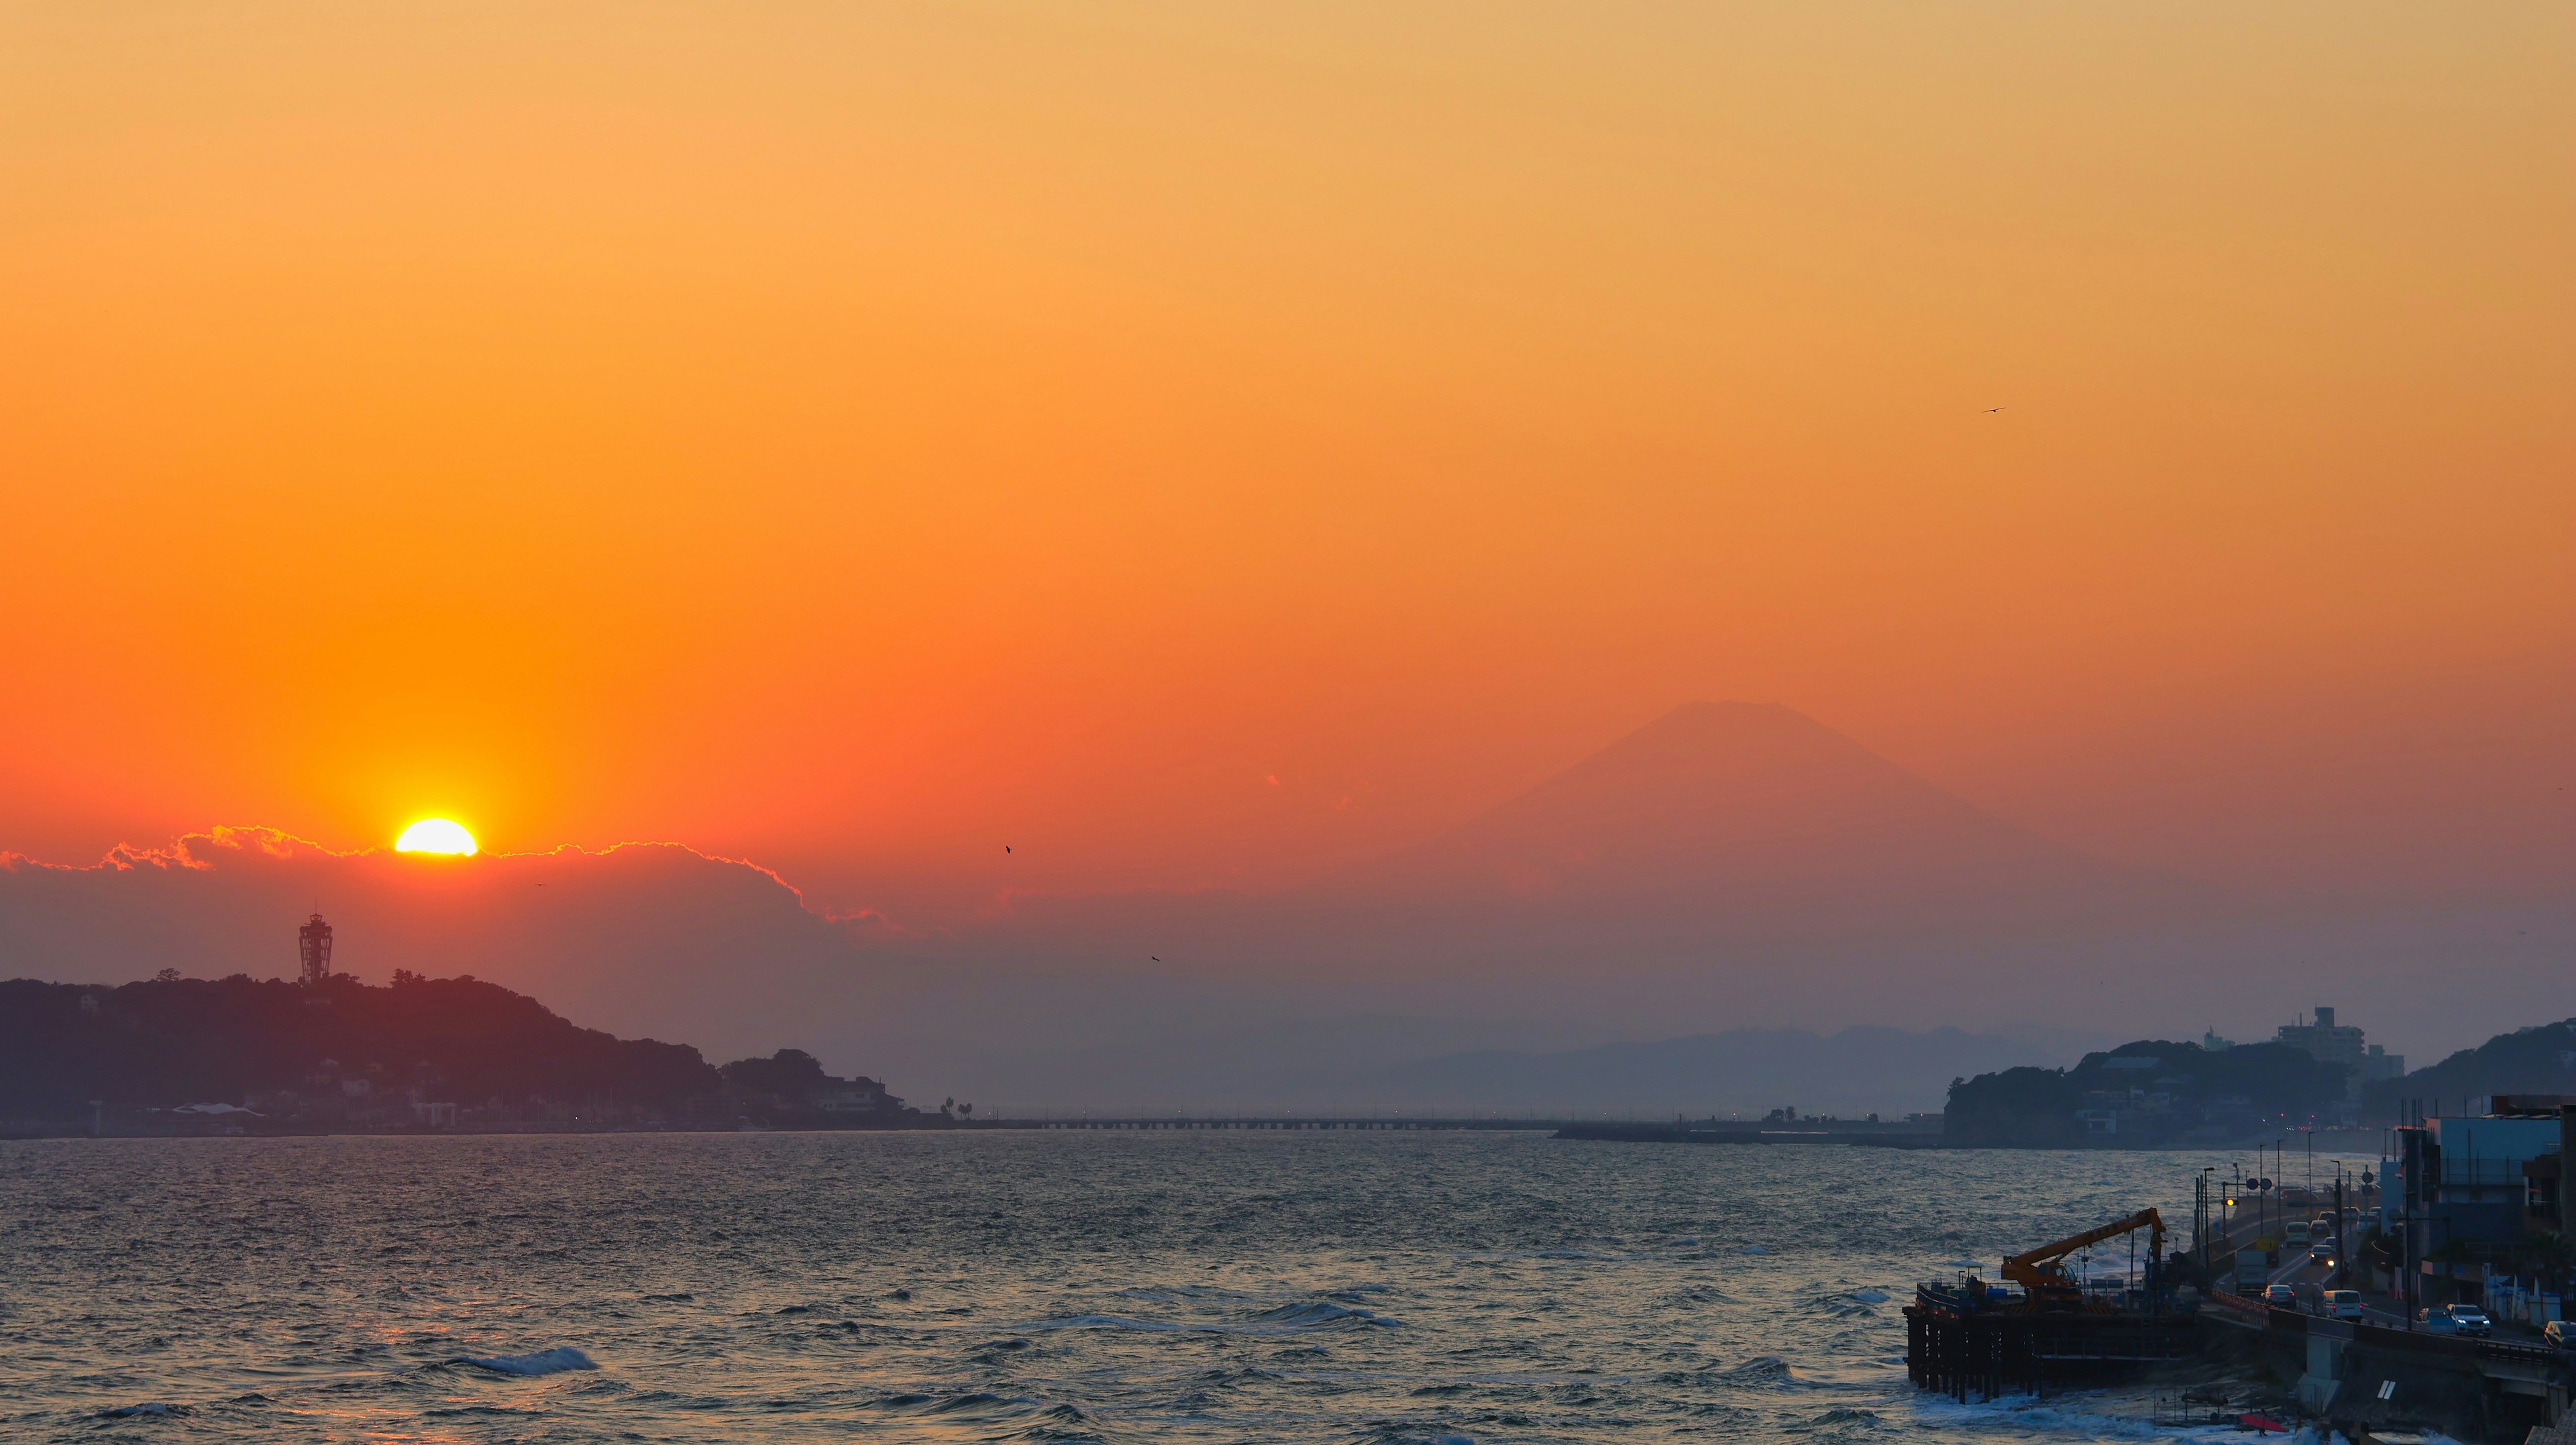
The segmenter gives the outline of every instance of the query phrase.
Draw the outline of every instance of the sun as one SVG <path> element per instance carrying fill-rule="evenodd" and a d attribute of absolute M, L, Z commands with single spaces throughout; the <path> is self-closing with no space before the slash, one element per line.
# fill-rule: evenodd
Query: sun
<path fill-rule="evenodd" d="M 431 818 L 414 822 L 402 831 L 395 845 L 397 851 L 463 856 L 473 856 L 478 850 L 476 842 L 464 827 L 450 820 Z"/>

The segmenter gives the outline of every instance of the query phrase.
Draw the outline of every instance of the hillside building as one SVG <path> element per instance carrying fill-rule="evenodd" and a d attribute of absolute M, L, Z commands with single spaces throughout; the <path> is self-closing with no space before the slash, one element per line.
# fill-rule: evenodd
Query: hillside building
<path fill-rule="evenodd" d="M 2357 1104 L 2365 1082 L 2398 1077 L 2405 1073 L 2403 1056 L 2386 1052 L 2381 1046 L 2368 1044 L 2362 1028 L 2338 1024 L 2334 1007 L 2316 1006 L 2312 1022 L 2281 1026 L 2276 1032 L 2275 1042 L 2295 1048 L 2324 1063 L 2347 1067 L 2347 1099 Z"/>

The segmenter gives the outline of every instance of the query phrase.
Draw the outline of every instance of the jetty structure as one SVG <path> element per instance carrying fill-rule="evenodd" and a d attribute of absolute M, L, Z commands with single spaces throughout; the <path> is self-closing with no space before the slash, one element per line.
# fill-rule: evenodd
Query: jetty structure
<path fill-rule="evenodd" d="M 2164 1253 L 2165 1225 L 2152 1208 L 2019 1254 L 2003 1262 L 2004 1283 L 1991 1283 L 1973 1274 L 1918 1285 L 1915 1303 L 1906 1307 L 1909 1376 L 1917 1386 L 1959 1398 L 2045 1393 L 2050 1386 L 2092 1383 L 2147 1365 L 2193 1357 L 2201 1348 L 2191 1300 L 2168 1289 Z M 2148 1236 L 2144 1273 L 2114 1281 L 2092 1281 L 2068 1270 L 2067 1258 L 2108 1241 L 2134 1238 L 2142 1231 Z"/>

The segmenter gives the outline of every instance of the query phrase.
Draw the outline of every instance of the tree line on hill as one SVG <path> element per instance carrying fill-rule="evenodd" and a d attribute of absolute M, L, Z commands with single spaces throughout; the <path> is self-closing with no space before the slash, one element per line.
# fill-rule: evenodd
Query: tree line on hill
<path fill-rule="evenodd" d="M 2576 1095 L 2576 1018 L 2501 1033 L 2474 1048 L 2457 1051 L 2438 1063 L 2394 1079 L 2375 1081 L 2364 1087 L 2365 1118 L 2382 1122 L 2401 1118 L 2403 1100 L 2423 1100 L 2440 1106 L 2439 1112 L 2455 1112 L 2473 1098 L 2501 1094 Z"/>
<path fill-rule="evenodd" d="M 338 975 L 317 986 L 240 976 L 186 980 L 167 970 L 155 979 L 113 987 L 20 980 L 0 981 L 0 1118 L 20 1123 L 90 1119 L 99 1108 L 133 1115 L 195 1106 L 215 1117 L 354 1126 L 563 1119 L 602 1123 L 936 1125 L 948 1116 L 910 1110 L 870 1080 L 836 1080 L 795 1049 L 716 1068 L 689 1045 L 616 1036 L 572 1024 L 531 998 L 468 975 L 441 979 L 400 971 L 386 987 Z"/>
<path fill-rule="evenodd" d="M 2090 1055 L 2068 1069 L 2024 1067 L 1953 1080 L 1944 1117 L 1945 1138 L 1960 1144 L 2041 1147 L 2133 1147 L 2229 1141 L 2269 1129 L 2336 1124 L 2352 1115 L 2350 1066 L 2322 1062 L 2300 1049 L 2280 1043 L 2244 1044 L 2214 1051 L 2189 1042 L 2142 1040 Z M 2528 1094 L 2576 1096 L 2576 1018 L 2501 1034 L 2425 1069 L 2362 1087 L 2358 1117 L 2366 1124 L 2393 1122 L 2407 1099 L 2439 1100 L 2458 1112 L 2483 1095 Z"/>
<path fill-rule="evenodd" d="M 2321 1063 L 2303 1051 L 2273 1042 L 2212 1051 L 2193 1043 L 2145 1039 L 2086 1056 L 2071 1069 L 2019 1068 L 1952 1082 L 1943 1130 L 1951 1142 L 1982 1145 L 2127 1147 L 2234 1137 L 2287 1121 L 2305 1123 L 2333 1109 L 2345 1094 L 2345 1068 Z"/>

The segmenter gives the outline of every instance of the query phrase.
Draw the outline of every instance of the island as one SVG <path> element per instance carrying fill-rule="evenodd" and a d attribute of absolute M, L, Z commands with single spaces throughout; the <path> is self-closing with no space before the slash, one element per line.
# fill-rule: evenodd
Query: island
<path fill-rule="evenodd" d="M 114 986 L 12 980 L 0 983 L 0 1134 L 22 1137 L 69 1134 L 195 1134 L 703 1129 L 906 1129 L 956 1127 L 965 1121 L 950 1108 L 914 1110 L 871 1077 L 838 1078 L 799 1049 L 714 1066 L 689 1044 L 626 1038 L 578 1026 L 529 997 L 469 975 L 438 979 L 398 970 L 386 986 L 331 972 L 307 979 L 184 978 L 166 969 L 154 979 Z"/>

